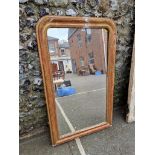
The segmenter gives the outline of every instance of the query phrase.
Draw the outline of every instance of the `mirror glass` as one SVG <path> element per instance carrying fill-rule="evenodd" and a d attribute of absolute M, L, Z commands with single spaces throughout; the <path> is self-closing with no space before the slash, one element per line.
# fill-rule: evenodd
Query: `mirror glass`
<path fill-rule="evenodd" d="M 76 131 L 88 128 L 97 125 L 101 123 L 106 122 L 106 84 L 107 62 L 107 49 L 108 31 L 105 29 L 76 28 L 49 28 L 47 32 L 48 44 L 52 79 L 54 92 L 55 92 L 55 99 L 57 115 L 57 119 L 60 137 L 66 134 L 74 133 Z"/>

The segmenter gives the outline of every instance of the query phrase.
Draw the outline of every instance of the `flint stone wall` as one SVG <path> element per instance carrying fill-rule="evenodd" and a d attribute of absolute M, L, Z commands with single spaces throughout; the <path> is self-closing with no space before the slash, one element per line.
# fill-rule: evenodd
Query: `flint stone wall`
<path fill-rule="evenodd" d="M 131 60 L 134 30 L 134 0 L 19 0 L 19 28 L 20 26 L 19 32 L 20 36 L 19 37 L 19 69 L 20 67 L 19 74 L 20 83 L 19 116 L 20 125 L 19 129 L 21 138 L 24 135 L 29 134 L 37 129 L 48 126 L 48 120 L 46 108 L 45 103 L 44 91 L 38 52 L 37 45 L 35 27 L 37 22 L 41 17 L 46 15 L 67 16 L 76 16 L 99 17 L 106 17 L 110 18 L 114 20 L 117 26 L 117 49 L 116 54 L 115 81 L 114 104 L 115 106 L 126 105 L 127 103 L 127 95 Z"/>

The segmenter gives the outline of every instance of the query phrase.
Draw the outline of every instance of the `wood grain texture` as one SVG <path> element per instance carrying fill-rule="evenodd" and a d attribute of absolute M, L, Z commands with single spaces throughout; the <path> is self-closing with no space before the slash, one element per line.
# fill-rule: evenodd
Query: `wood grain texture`
<path fill-rule="evenodd" d="M 114 23 L 112 20 L 105 18 L 99 18 L 81 17 L 77 17 L 55 16 L 43 16 L 45 17 L 41 18 L 37 24 L 36 29 L 37 38 L 39 53 L 40 60 L 44 84 L 44 88 L 47 108 L 50 127 L 50 130 L 51 138 L 53 146 L 75 139 L 75 138 L 90 134 L 106 128 L 112 126 L 113 102 L 114 83 L 115 63 L 116 39 L 116 28 Z M 48 52 L 48 48 L 47 33 L 48 28 L 55 28 L 104 28 L 108 30 L 108 61 L 107 82 L 107 99 L 106 108 L 107 106 L 106 113 L 106 122 L 93 126 L 92 127 L 77 131 L 74 133 L 65 135 L 60 137 L 59 134 L 58 130 L 58 126 L 56 110 L 55 97 L 53 87 L 52 78 L 53 78 L 51 74 L 50 59 Z"/>

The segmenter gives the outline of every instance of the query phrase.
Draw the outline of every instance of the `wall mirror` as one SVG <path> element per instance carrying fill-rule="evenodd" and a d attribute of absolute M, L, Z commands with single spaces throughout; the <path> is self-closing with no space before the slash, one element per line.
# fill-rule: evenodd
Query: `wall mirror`
<path fill-rule="evenodd" d="M 78 137 L 93 133 L 111 126 L 112 124 L 113 99 L 114 79 L 114 72 L 116 40 L 116 31 L 115 26 L 112 20 L 103 18 L 74 17 L 52 16 L 46 16 L 41 18 L 37 25 L 36 32 L 37 30 L 37 37 L 39 52 L 41 66 L 44 83 L 44 89 L 46 98 L 46 102 L 49 120 L 52 144 L 57 145 L 74 139 Z"/>

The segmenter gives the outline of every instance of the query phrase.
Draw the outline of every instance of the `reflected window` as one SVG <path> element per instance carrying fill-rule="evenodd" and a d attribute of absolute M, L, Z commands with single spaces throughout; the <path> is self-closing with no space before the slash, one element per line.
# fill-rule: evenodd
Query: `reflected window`
<path fill-rule="evenodd" d="M 89 43 L 91 42 L 91 29 L 86 29 L 86 42 Z"/>
<path fill-rule="evenodd" d="M 84 66 L 84 58 L 82 57 L 80 57 L 80 65 L 83 66 Z"/>
<path fill-rule="evenodd" d="M 82 47 L 82 42 L 81 35 L 79 33 L 77 36 L 78 47 Z"/>
<path fill-rule="evenodd" d="M 91 35 L 91 29 L 86 29 L 86 33 L 89 35 Z"/>
<path fill-rule="evenodd" d="M 94 64 L 94 56 L 93 52 L 89 53 L 88 54 L 88 63 L 90 64 Z"/>
<path fill-rule="evenodd" d="M 61 49 L 61 55 L 65 55 L 65 49 Z"/>
<path fill-rule="evenodd" d="M 49 43 L 49 48 L 50 52 L 55 52 L 56 50 L 55 46 L 53 46 L 55 45 L 51 43 L 50 45 Z"/>
<path fill-rule="evenodd" d="M 55 37 L 48 36 L 48 44 L 49 50 L 51 54 L 55 52 L 57 52 L 58 40 L 60 39 L 56 38 L 53 38 Z"/>

